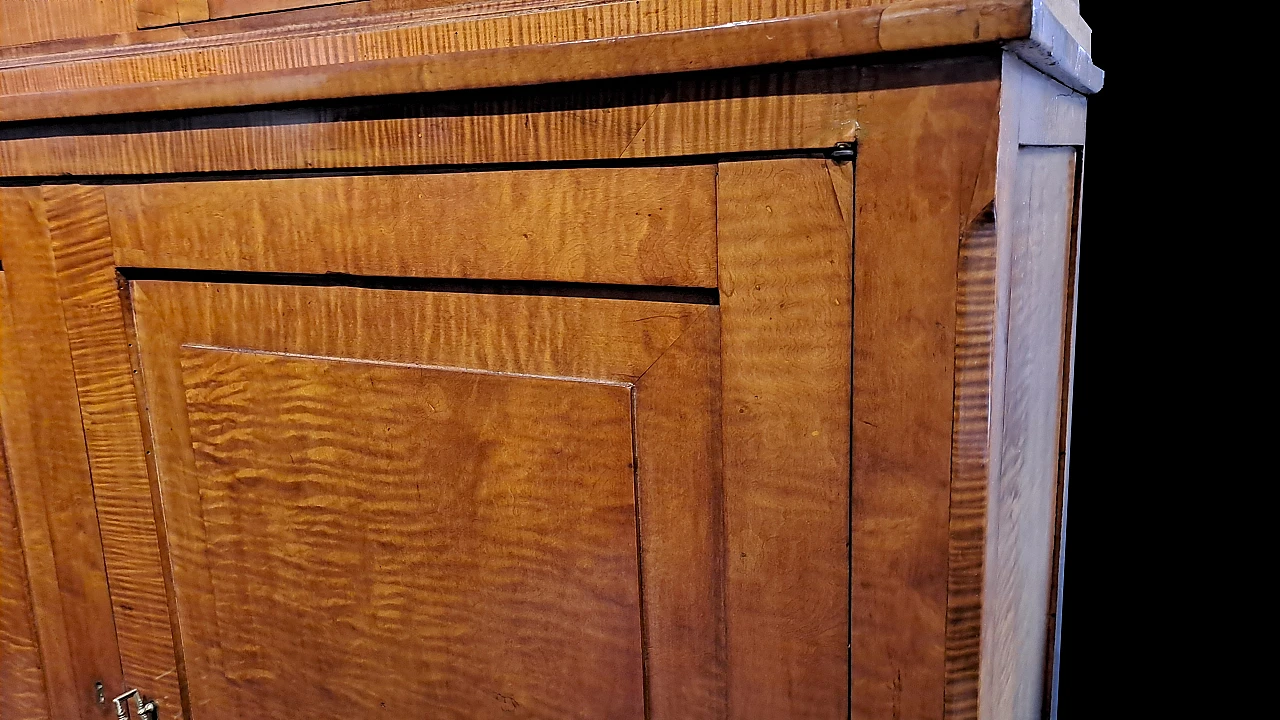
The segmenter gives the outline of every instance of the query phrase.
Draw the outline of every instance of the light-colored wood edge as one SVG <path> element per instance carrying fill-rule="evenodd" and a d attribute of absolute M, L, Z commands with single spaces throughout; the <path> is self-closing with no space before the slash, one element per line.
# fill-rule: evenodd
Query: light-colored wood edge
<path fill-rule="evenodd" d="M 1009 48 L 1027 63 L 1071 88 L 1086 94 L 1095 94 L 1103 88 L 1105 73 L 1093 63 L 1088 47 L 1082 43 L 1054 13 L 1043 0 L 1034 0 L 1032 11 L 1032 24 L 1029 36 L 1009 44 Z"/>
<path fill-rule="evenodd" d="M 1062 575 L 1063 535 L 1066 519 L 1068 465 L 1070 452 L 1070 414 L 1073 374 L 1079 231 L 1086 114 L 1085 99 L 1045 75 L 1009 47 L 1002 61 L 1001 118 L 998 165 L 997 212 L 1003 218 L 997 232 L 997 304 L 993 343 L 993 374 L 989 394 L 991 456 L 988 460 L 988 484 L 993 483 L 1001 471 L 1002 457 L 997 444 L 1005 433 L 1005 367 L 1016 360 L 1008 355 L 1011 248 L 1008 228 L 1016 212 L 1015 182 L 1019 148 L 1029 147 L 1073 146 L 1077 148 L 1076 188 L 1072 224 L 1073 237 L 1069 244 L 1064 327 L 1065 344 L 1062 362 L 1062 402 L 1060 426 L 1059 500 L 1057 508 L 1053 581 L 1057 585 L 1050 589 L 1050 612 L 1059 612 Z M 1057 714 L 1057 671 L 1060 616 L 1047 617 L 1045 711 L 1050 718 Z M 992 673 L 990 657 L 980 657 L 980 672 L 984 677 Z M 988 582 L 989 569 L 984 567 L 984 583 Z M 987 543 L 994 541 L 987 530 Z M 984 695 L 991 689 L 983 687 Z"/>
<path fill-rule="evenodd" d="M 0 122 L 49 118 L 245 106 L 289 102 L 532 85 L 707 70 L 864 55 L 891 50 L 908 50 L 1016 40 L 1031 37 L 1033 16 L 1029 0 L 912 0 L 900 4 L 834 11 L 803 16 L 598 39 L 497 48 L 181 80 L 9 95 L 0 107 Z"/>
<path fill-rule="evenodd" d="M 1066 545 L 1072 426 L 1072 414 L 1074 402 L 1074 374 L 1076 354 L 1079 278 L 1079 262 L 1082 221 L 1084 167 L 1086 152 L 1082 147 L 1077 157 L 1077 181 L 1073 225 L 1074 237 L 1069 249 L 1070 255 L 1067 289 L 1068 293 L 1066 327 L 1066 352 L 1064 358 L 1064 385 L 1061 414 L 1061 455 L 1055 561 L 1053 579 L 1056 585 L 1052 595 L 1053 622 L 1050 643 L 1047 680 L 1050 694 L 1048 709 L 1049 720 L 1058 720 L 1060 668 L 1061 661 L 1062 618 L 1065 572 Z"/>

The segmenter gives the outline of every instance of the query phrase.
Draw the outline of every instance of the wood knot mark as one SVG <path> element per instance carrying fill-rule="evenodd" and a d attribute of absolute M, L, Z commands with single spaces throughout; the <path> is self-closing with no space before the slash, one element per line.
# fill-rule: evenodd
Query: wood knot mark
<path fill-rule="evenodd" d="M 520 706 L 519 702 L 514 698 L 498 692 L 493 692 L 492 697 L 500 704 L 500 709 L 504 712 L 515 712 Z"/>

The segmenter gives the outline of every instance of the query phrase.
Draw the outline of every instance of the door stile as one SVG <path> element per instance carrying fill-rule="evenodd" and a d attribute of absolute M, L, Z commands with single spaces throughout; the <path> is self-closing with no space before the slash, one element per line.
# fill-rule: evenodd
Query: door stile
<path fill-rule="evenodd" d="M 122 685 L 113 695 L 135 688 L 171 717 L 180 716 L 181 698 L 179 668 L 171 619 L 170 582 L 164 569 L 163 515 L 146 458 L 140 408 L 130 353 L 133 343 L 128 332 L 116 270 L 104 188 L 72 185 L 41 188 L 47 211 L 59 295 L 66 324 L 102 540 L 124 676 Z"/>
<path fill-rule="evenodd" d="M 10 466 L 32 587 L 33 610 L 45 670 L 50 709 L 54 718 L 107 718 L 108 707 L 98 688 L 109 694 L 123 682 L 101 534 L 81 412 L 73 374 L 69 332 L 58 293 L 47 205 L 38 187 L 0 189 L 0 228 L 4 237 L 3 258 L 7 288 L 4 339 L 5 382 L 3 389 Z"/>

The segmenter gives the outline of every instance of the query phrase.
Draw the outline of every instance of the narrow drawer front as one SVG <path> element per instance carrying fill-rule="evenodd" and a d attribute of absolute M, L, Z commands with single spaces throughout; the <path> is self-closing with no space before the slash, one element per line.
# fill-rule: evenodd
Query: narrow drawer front
<path fill-rule="evenodd" d="M 106 198 L 118 266 L 298 273 L 346 273 L 359 275 L 605 283 L 708 288 L 716 286 L 716 243 L 715 169 L 714 165 L 649 168 L 591 168 L 489 172 L 162 183 L 108 187 Z"/>

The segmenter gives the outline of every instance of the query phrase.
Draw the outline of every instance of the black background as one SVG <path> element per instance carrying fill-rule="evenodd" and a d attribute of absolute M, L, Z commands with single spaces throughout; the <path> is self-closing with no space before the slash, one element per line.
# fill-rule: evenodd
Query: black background
<path fill-rule="evenodd" d="M 1143 146 L 1134 139 L 1152 135 L 1139 126 L 1141 81 L 1152 76 L 1133 44 L 1143 29 L 1130 26 L 1146 15 L 1114 0 L 1081 0 L 1081 14 L 1093 30 L 1092 53 L 1095 63 L 1106 71 L 1105 89 L 1090 99 L 1084 172 L 1072 436 L 1062 626 L 1059 715 L 1062 720 L 1108 716 L 1100 710 L 1115 690 L 1116 672 L 1133 654 L 1128 632 L 1115 626 L 1115 618 L 1127 616 L 1124 588 L 1136 582 L 1122 565 L 1126 544 L 1116 530 L 1127 524 L 1125 507 L 1117 490 L 1115 447 L 1118 440 L 1131 436 L 1134 417 L 1125 412 L 1113 385 L 1121 376 L 1138 383 L 1132 367 L 1137 333 L 1125 331 L 1143 325 L 1133 299 L 1136 269 L 1130 256 L 1135 227 L 1124 220 L 1135 213 L 1134 191 L 1152 181 L 1147 172 L 1136 172 Z"/>

